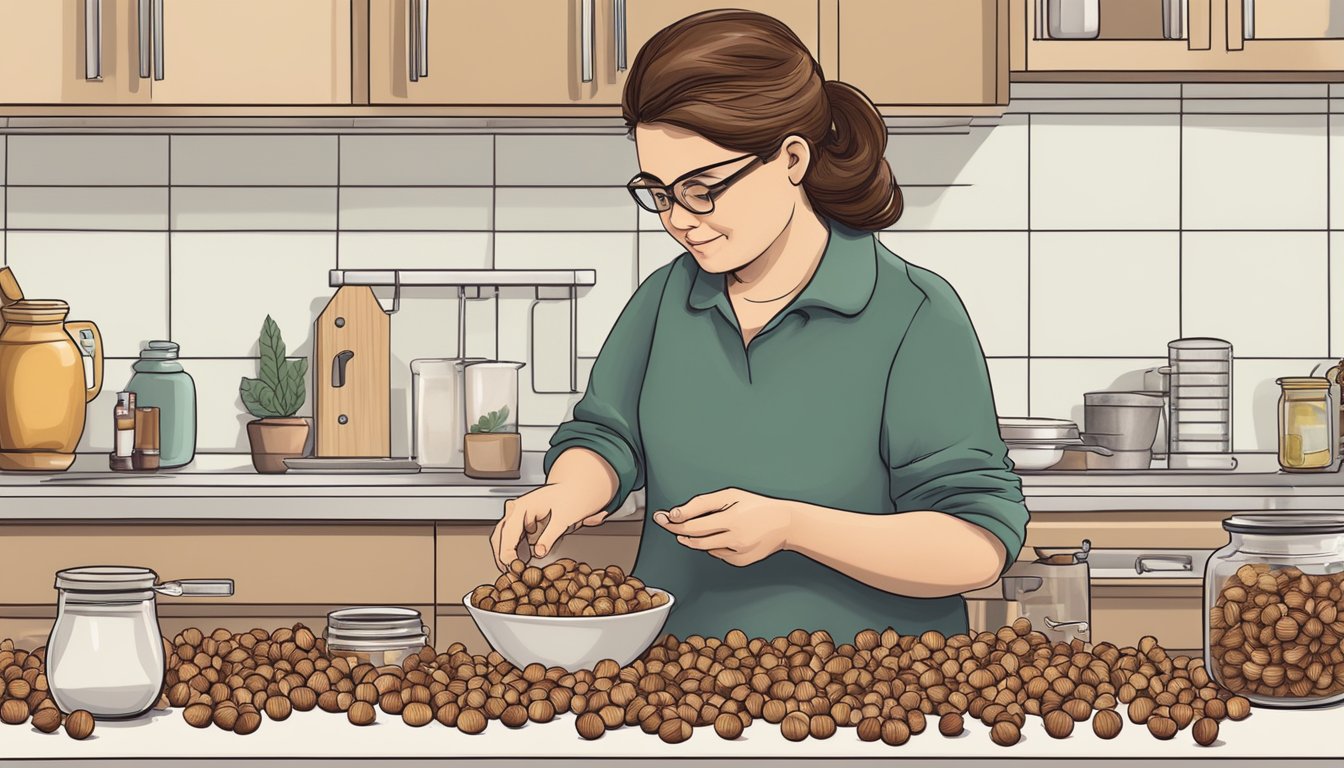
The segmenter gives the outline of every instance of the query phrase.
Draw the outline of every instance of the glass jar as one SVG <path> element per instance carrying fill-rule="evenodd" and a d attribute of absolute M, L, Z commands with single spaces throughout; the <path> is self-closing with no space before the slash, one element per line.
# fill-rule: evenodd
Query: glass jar
<path fill-rule="evenodd" d="M 1206 670 L 1219 685 L 1261 706 L 1295 708 L 1330 704 L 1344 699 L 1344 524 L 1344 515 L 1313 513 L 1280 513 L 1233 516 L 1222 523 L 1230 535 L 1230 543 L 1212 554 L 1206 565 L 1204 586 L 1205 606 L 1204 639 Z"/>
<path fill-rule="evenodd" d="M 132 366 L 134 373 L 126 387 L 126 391 L 135 393 L 138 407 L 159 407 L 160 417 L 160 466 L 166 468 L 183 466 L 193 460 L 196 446 L 196 394 L 194 381 L 178 360 L 179 345 L 173 341 L 158 340 L 148 342 L 145 349 L 140 351 L 139 358 Z"/>
<path fill-rule="evenodd" d="M 1283 470 L 1290 472 L 1336 470 L 1339 465 L 1339 439 L 1335 400 L 1330 381 L 1322 377 L 1287 377 L 1277 380 L 1281 387 L 1278 415 L 1278 461 Z"/>
<path fill-rule="evenodd" d="M 387 665 L 398 665 L 429 644 L 428 627 L 423 625 L 420 613 L 413 609 L 398 607 L 356 607 L 329 612 L 325 636 L 328 656 L 336 657 L 355 657 L 359 663 L 369 663 L 376 667 Z"/>
<path fill-rule="evenodd" d="M 46 672 L 51 697 L 64 713 L 83 708 L 99 719 L 118 719 L 138 716 L 148 710 L 158 699 L 164 680 L 164 649 L 156 612 L 156 592 L 168 595 L 230 596 L 233 592 L 232 580 L 187 580 L 157 584 L 157 574 L 146 568 L 115 566 L 90 566 L 63 570 L 56 573 L 55 586 L 59 593 L 56 618 L 47 645 Z"/>

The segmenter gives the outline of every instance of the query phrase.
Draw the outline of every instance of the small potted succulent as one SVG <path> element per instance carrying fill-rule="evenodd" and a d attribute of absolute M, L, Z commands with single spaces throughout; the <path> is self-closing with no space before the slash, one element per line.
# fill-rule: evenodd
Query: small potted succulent
<path fill-rule="evenodd" d="M 308 421 L 294 416 L 304 403 L 306 396 L 306 376 L 308 365 L 306 358 L 287 359 L 284 341 L 277 325 L 269 315 L 265 319 L 259 341 L 259 378 L 242 378 L 240 388 L 241 399 L 247 409 L 257 419 L 246 424 L 254 468 L 261 473 L 285 473 L 288 468 L 283 459 L 303 456 L 309 430 Z"/>
<path fill-rule="evenodd" d="M 464 436 L 464 473 L 469 477 L 485 479 L 516 479 L 520 477 L 521 452 L 520 434 L 509 426 L 509 406 L 504 405 L 481 416 L 476 423 L 470 425 L 469 433 Z"/>

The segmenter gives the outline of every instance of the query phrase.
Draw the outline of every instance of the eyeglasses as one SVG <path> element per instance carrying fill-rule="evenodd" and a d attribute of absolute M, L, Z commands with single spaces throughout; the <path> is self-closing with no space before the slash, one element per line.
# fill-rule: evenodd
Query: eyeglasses
<path fill-rule="evenodd" d="M 758 155 L 744 155 L 696 169 L 683 175 L 668 185 L 658 184 L 660 180 L 650 174 L 640 173 L 627 184 L 627 189 L 639 206 L 651 212 L 660 213 L 671 209 L 674 200 L 692 213 L 703 215 L 713 212 L 717 197 L 752 170 L 768 160 Z M 715 168 L 741 161 L 752 156 L 752 161 L 727 177 L 717 182 L 709 184 L 691 179 Z"/>

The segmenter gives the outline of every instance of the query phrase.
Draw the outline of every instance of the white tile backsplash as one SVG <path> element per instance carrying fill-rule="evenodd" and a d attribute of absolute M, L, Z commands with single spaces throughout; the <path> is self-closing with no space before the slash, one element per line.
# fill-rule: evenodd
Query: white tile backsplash
<path fill-rule="evenodd" d="M 174 339 L 181 344 L 183 356 L 248 357 L 258 355 L 257 342 L 265 316 L 271 315 L 280 328 L 290 354 L 305 355 L 311 351 L 312 324 L 334 292 L 328 282 L 328 271 L 335 266 L 335 233 L 173 233 L 172 238 L 172 323 Z"/>
<path fill-rule="evenodd" d="M 268 187 L 196 188 L 172 188 L 172 226 L 176 230 L 335 230 L 337 217 L 336 188 Z"/>
<path fill-rule="evenodd" d="M 518 185 L 589 186 L 622 186 L 639 172 L 635 143 L 622 134 L 600 135 L 501 135 L 496 136 L 495 183 L 502 186 Z"/>
<path fill-rule="evenodd" d="M 1123 115 L 1065 114 L 1033 116 L 1031 130 L 1031 228 L 1036 229 L 1086 230 L 1091 229 L 1178 229 L 1180 212 L 1180 115 Z"/>
<path fill-rule="evenodd" d="M 98 326 L 104 345 L 104 355 L 137 357 L 143 341 L 168 338 L 168 235 L 164 233 L 98 232 L 30 232 L 8 231 L 7 261 L 27 298 L 64 299 L 70 306 L 69 320 L 90 320 Z"/>
<path fill-rule="evenodd" d="M 578 350 L 570 350 L 569 302 L 525 288 L 486 289 L 466 303 L 466 355 L 520 360 L 520 409 L 533 449 L 544 449 L 555 425 L 569 418 L 607 333 L 639 283 L 684 252 L 654 214 L 639 211 L 622 186 L 638 170 L 636 145 L 618 132 L 531 134 L 474 134 L 238 135 L 13 134 L 0 144 L 0 253 L 29 295 L 67 298 L 74 318 L 97 321 L 107 342 L 107 385 L 91 409 L 82 449 L 109 449 L 107 414 L 141 342 L 170 335 L 181 344 L 202 401 L 200 450 L 247 452 L 246 413 L 236 395 L 240 376 L 256 376 L 255 340 L 267 312 L 277 317 L 292 353 L 311 354 L 311 323 L 333 293 L 326 274 L 332 268 L 480 269 L 484 268 L 595 268 L 598 285 L 578 291 Z M 1234 414 L 1236 449 L 1274 451 L 1275 377 L 1308 373 L 1318 356 L 1344 354 L 1344 242 L 1326 230 L 1344 220 L 1344 148 L 1322 110 L 1340 87 L 1315 84 L 1185 84 L 1152 84 L 1015 83 L 1008 115 L 947 133 L 904 131 L 891 135 L 886 154 L 906 198 L 904 216 L 880 238 L 901 257 L 946 277 L 966 304 L 984 349 L 999 414 L 1081 418 L 1084 391 L 1141 387 L 1143 370 L 1164 364 L 1165 342 L 1182 334 L 1231 338 L 1237 355 Z M 393 454 L 409 454 L 409 360 L 458 355 L 458 301 L 456 288 L 407 288 L 392 323 Z M 570 358 L 577 351 L 578 393 L 568 393 Z M 385 308 L 392 307 L 392 288 L 379 289 Z"/>
<path fill-rule="evenodd" d="M 997 126 L 971 127 L 966 134 L 899 134 L 890 136 L 885 155 L 902 190 L 905 204 L 903 213 L 893 229 L 1026 229 L 1028 220 L 1027 203 L 1027 154 L 1028 132 L 1027 115 L 1006 115 Z"/>
<path fill-rule="evenodd" d="M 1024 358 L 987 358 L 987 365 L 997 414 L 1001 417 L 1013 417 L 1026 415 L 1028 411 L 1028 360 Z"/>
<path fill-rule="evenodd" d="M 423 187 L 357 187 L 342 189 L 340 193 L 340 227 L 341 231 L 420 230 L 490 230 L 493 190 L 488 187 L 427 188 Z"/>
<path fill-rule="evenodd" d="M 1235 357 L 1304 357 L 1327 354 L 1328 311 L 1327 234 L 1323 232 L 1187 232 L 1182 235 L 1182 331 L 1184 336 L 1214 336 L 1231 341 Z"/>
<path fill-rule="evenodd" d="M 497 233 L 496 238 L 495 264 L 500 269 L 564 268 L 583 268 L 597 270 L 596 285 L 579 289 L 577 314 L 579 355 L 595 356 L 619 314 L 633 294 L 636 283 L 636 235 L 632 233 Z M 567 332 L 567 328 L 546 328 L 547 334 Z M 538 344 L 553 343 L 549 336 L 539 340 Z"/>
<path fill-rule="evenodd" d="M 549 188 L 499 187 L 496 191 L 496 224 L 499 231 L 521 230 L 533 231 L 635 231 L 638 225 L 637 217 L 638 207 L 624 187 Z"/>
<path fill-rule="evenodd" d="M 340 181 L 342 185 L 489 185 L 494 183 L 492 137 L 487 135 L 348 135 L 340 137 Z"/>
<path fill-rule="evenodd" d="M 171 172 L 173 185 L 225 185 L 248 186 L 292 185 L 335 185 L 337 181 L 337 137 L 330 135 L 241 135 L 215 136 L 179 135 L 173 137 L 171 149 Z"/>
<path fill-rule="evenodd" d="M 1140 356 L 1163 352 L 1168 341 L 1180 335 L 1179 289 L 1180 281 L 1180 232 L 1032 232 L 1031 236 L 1031 354 L 1043 356 Z"/>
<path fill-rule="evenodd" d="M 339 238 L 338 269 L 488 269 L 491 265 L 492 234 L 488 232 L 341 232 Z"/>
<path fill-rule="evenodd" d="M 1219 115 L 1188 114 L 1183 117 L 1183 227 L 1187 229 L 1324 229 L 1326 225 L 1326 115 L 1265 114 Z"/>
<path fill-rule="evenodd" d="M 163 185 L 168 184 L 168 137 L 155 135 L 27 135 L 22 134 L 9 136 L 7 184 L 14 185 Z"/>
<path fill-rule="evenodd" d="M 984 352 L 987 356 L 1011 356 L 1026 355 L 1028 350 L 1028 234 L 1024 232 L 904 232 L 886 231 L 879 235 L 883 244 L 903 259 L 937 273 L 952 285 L 966 307 Z"/>
<path fill-rule="evenodd" d="M 11 229 L 103 230 L 108 231 L 166 231 L 168 227 L 168 187 L 15 187 L 8 190 L 7 226 Z"/>

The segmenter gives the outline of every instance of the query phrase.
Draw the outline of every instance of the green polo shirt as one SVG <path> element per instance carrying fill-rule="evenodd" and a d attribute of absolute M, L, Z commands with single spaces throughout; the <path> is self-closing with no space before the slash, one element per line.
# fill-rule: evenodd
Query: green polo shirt
<path fill-rule="evenodd" d="M 839 642 L 866 628 L 955 633 L 968 631 L 965 601 L 959 596 L 921 600 L 875 589 L 795 552 L 782 551 L 740 569 L 680 543 L 650 517 L 698 495 L 729 487 L 866 515 L 934 509 L 982 527 L 1003 541 L 1011 564 L 1023 544 L 1028 517 L 1018 479 L 998 433 L 986 362 L 969 319 L 954 289 L 936 274 L 903 261 L 874 236 L 830 222 L 830 236 L 822 259 L 809 284 L 745 346 L 721 275 L 704 272 L 688 252 L 659 269 L 639 286 L 606 339 L 572 419 L 556 429 L 542 465 L 547 473 L 562 451 L 580 445 L 601 454 L 619 477 L 619 489 L 604 509 L 614 512 L 636 488 L 647 486 L 647 516 L 633 574 L 677 597 L 665 630 L 676 635 L 722 635 L 734 627 L 767 639 L 799 628 L 828 630 Z"/>

